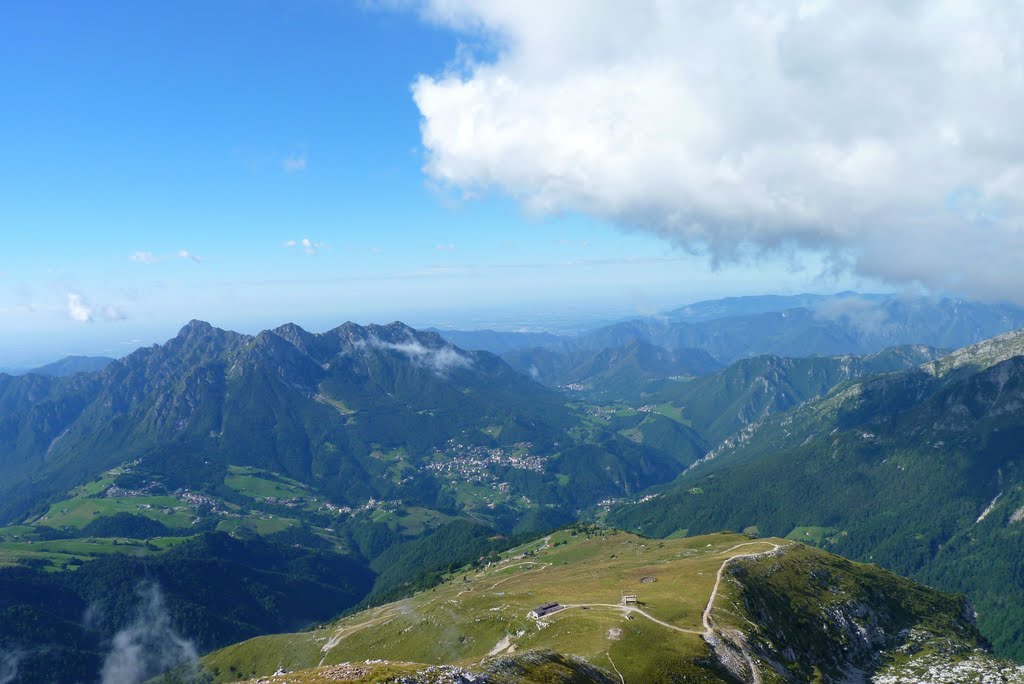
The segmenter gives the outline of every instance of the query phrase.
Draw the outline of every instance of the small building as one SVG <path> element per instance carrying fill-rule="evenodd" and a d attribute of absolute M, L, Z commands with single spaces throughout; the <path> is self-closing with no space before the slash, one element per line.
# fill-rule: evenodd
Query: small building
<path fill-rule="evenodd" d="M 622 593 L 620 603 L 624 606 L 634 605 L 635 606 L 638 602 L 636 593 Z"/>
<path fill-rule="evenodd" d="M 549 603 L 544 603 L 528 613 L 528 618 L 537 619 L 561 610 L 564 608 L 559 603 L 555 602 L 551 602 Z"/>

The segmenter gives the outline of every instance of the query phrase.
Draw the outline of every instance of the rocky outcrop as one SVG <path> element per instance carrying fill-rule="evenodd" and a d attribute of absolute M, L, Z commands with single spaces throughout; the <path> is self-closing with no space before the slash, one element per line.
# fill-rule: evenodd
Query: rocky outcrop
<path fill-rule="evenodd" d="M 722 643 L 712 645 L 722 665 L 741 681 L 761 681 L 745 658 L 751 654 L 784 681 L 866 682 L 886 664 L 889 654 L 896 652 L 912 655 L 925 650 L 939 650 L 956 659 L 984 647 L 973 621 L 973 611 L 965 599 L 924 591 L 919 586 L 870 566 L 856 564 L 807 547 L 795 547 L 771 558 L 734 563 L 729 572 L 729 590 L 734 601 L 745 608 L 746 621 L 721 626 Z"/>

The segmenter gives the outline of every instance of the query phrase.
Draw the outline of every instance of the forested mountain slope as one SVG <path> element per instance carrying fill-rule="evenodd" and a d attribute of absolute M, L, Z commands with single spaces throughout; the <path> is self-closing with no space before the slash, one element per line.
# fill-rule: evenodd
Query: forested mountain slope
<path fill-rule="evenodd" d="M 729 440 L 657 497 L 639 505 L 625 505 L 609 514 L 609 521 L 654 535 L 727 529 L 755 529 L 760 533 L 812 540 L 848 557 L 875 561 L 891 569 L 955 590 L 967 590 L 979 609 L 979 625 L 1003 654 L 1024 657 L 1024 629 L 1016 607 L 1024 600 L 1024 451 L 1024 357 L 1017 356 L 1024 333 L 1014 333 L 974 346 L 914 370 L 871 377 L 838 386 L 828 396 L 756 422 Z"/>
<path fill-rule="evenodd" d="M 400 449 L 423 454 L 463 431 L 498 426 L 513 442 L 532 441 L 550 447 L 573 420 L 556 394 L 528 380 L 489 353 L 459 351 L 434 334 L 418 332 L 400 324 L 362 328 L 351 323 L 317 336 L 288 325 L 250 338 L 194 321 L 166 345 L 142 349 L 96 373 L 57 380 L 33 376 L 0 378 L 0 397 L 4 410 L 0 433 L 0 470 L 4 502 L 0 511 L 6 518 L 22 513 L 39 501 L 125 461 L 141 459 L 177 480 L 177 486 L 197 486 L 209 480 L 207 471 L 231 464 L 264 468 L 314 485 L 344 502 L 388 495 L 374 451 Z"/>
<path fill-rule="evenodd" d="M 638 339 L 631 339 L 621 346 L 597 350 L 573 348 L 534 348 L 508 352 L 502 356 L 514 369 L 549 386 L 580 385 L 591 395 L 612 400 L 635 396 L 645 382 L 673 377 L 703 376 L 720 370 L 722 366 L 706 352 L 698 349 L 680 349 L 672 351 Z"/>

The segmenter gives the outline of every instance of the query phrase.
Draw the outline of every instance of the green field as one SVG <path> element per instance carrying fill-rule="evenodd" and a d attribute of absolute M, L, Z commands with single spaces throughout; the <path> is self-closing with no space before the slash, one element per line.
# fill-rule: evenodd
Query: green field
<path fill-rule="evenodd" d="M 298 524 L 295 519 L 272 516 L 250 516 L 243 518 L 234 518 L 221 521 L 217 526 L 215 530 L 236 534 L 241 530 L 260 535 L 267 535 L 282 531 Z"/>
<path fill-rule="evenodd" d="M 103 492 L 114 483 L 115 477 L 115 472 L 120 473 L 122 469 L 115 469 L 115 471 L 108 472 L 103 476 L 81 486 L 71 492 L 72 496 L 95 496 Z"/>
<path fill-rule="evenodd" d="M 0 566 L 32 564 L 47 564 L 43 567 L 49 571 L 73 569 L 82 563 L 97 557 L 112 554 L 135 555 L 149 555 L 161 552 L 186 541 L 189 537 L 163 537 L 144 541 L 124 538 L 87 538 L 31 542 L 8 542 L 0 543 Z"/>
<path fill-rule="evenodd" d="M 66 526 L 81 529 L 97 518 L 122 513 L 140 514 L 176 528 L 185 528 L 190 526 L 195 518 L 193 509 L 172 496 L 154 496 L 152 497 L 128 497 L 111 499 L 78 497 L 61 501 L 51 505 L 48 512 L 35 521 L 36 524 L 58 528 Z"/>
<path fill-rule="evenodd" d="M 24 525 L 8 526 L 0 528 L 0 542 L 9 542 L 18 541 L 33 535 L 35 528 L 31 526 Z"/>
<path fill-rule="evenodd" d="M 407 507 L 395 511 L 385 510 L 375 510 L 370 517 L 374 522 L 387 524 L 390 528 L 399 532 L 404 536 L 417 538 L 429 530 L 456 519 L 455 517 L 443 514 L 433 510 L 419 507 Z"/>
<path fill-rule="evenodd" d="M 255 499 L 265 499 L 269 498 L 286 499 L 303 498 L 311 496 L 308 488 L 295 481 L 279 476 L 273 475 L 255 468 L 236 466 L 229 466 L 227 475 L 224 480 L 226 485 L 245 495 Z"/>
<path fill-rule="evenodd" d="M 786 535 L 786 539 L 803 542 L 817 546 L 822 546 L 828 538 L 834 536 L 837 532 L 836 528 L 827 527 L 805 526 L 796 528 Z"/>
<path fill-rule="evenodd" d="M 692 422 L 684 417 L 682 408 L 666 402 L 667 403 L 658 404 L 655 408 L 655 412 L 659 414 L 684 425 L 691 426 Z"/>

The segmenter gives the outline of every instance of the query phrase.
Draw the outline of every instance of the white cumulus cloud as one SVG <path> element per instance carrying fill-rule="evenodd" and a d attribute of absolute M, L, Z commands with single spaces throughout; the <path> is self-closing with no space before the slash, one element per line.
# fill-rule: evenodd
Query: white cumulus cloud
<path fill-rule="evenodd" d="M 93 310 L 85 301 L 81 295 L 77 293 L 67 293 L 67 311 L 70 318 L 76 322 L 87 323 L 93 321 Z"/>
<path fill-rule="evenodd" d="M 1024 135 L 1019 116 L 1024 109 L 1024 4 L 1000 0 L 908 2 L 816 0 L 633 1 L 425 0 L 424 15 L 492 48 L 481 62 L 463 56 L 446 74 L 420 76 L 413 85 L 429 177 L 471 196 L 483 190 L 500 190 L 537 215 L 578 210 L 632 229 L 651 231 L 681 245 L 726 260 L 748 250 L 769 251 L 799 247 L 826 252 L 836 266 L 871 277 L 978 295 L 1021 299 L 1024 294 Z"/>
<path fill-rule="evenodd" d="M 81 323 L 90 323 L 97 320 L 112 322 L 125 320 L 126 316 L 120 307 L 112 305 L 96 306 L 91 305 L 81 293 L 67 293 L 66 300 L 66 312 L 71 320 Z"/>
<path fill-rule="evenodd" d="M 328 247 L 327 243 L 314 241 L 308 238 L 303 238 L 300 240 L 288 240 L 283 243 L 283 246 L 287 248 L 293 248 L 297 247 L 301 248 L 304 253 L 311 256 L 315 255 L 322 249 Z"/>

